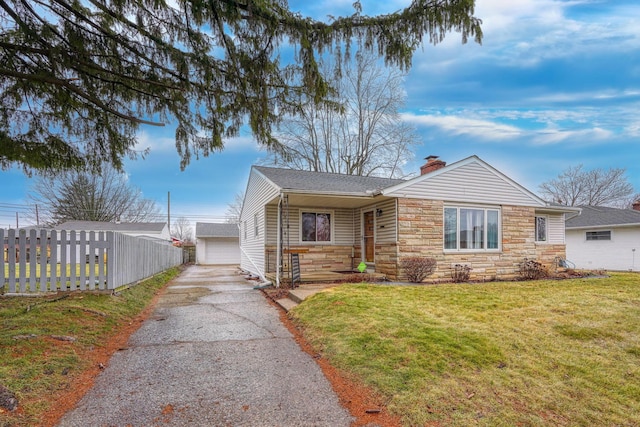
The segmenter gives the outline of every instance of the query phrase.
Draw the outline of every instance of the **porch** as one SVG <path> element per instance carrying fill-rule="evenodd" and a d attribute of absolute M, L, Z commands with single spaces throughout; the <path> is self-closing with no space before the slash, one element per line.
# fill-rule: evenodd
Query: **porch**
<path fill-rule="evenodd" d="M 355 271 L 328 271 L 316 271 L 302 272 L 300 279 L 300 284 L 315 284 L 324 283 L 328 284 L 343 283 L 355 278 L 362 273 Z M 386 276 L 384 274 L 376 273 L 365 273 L 367 280 L 375 279 L 375 281 L 382 281 L 386 280 Z M 290 287 L 290 275 L 288 271 L 285 271 L 280 278 L 281 285 L 284 287 Z M 267 279 L 273 283 L 276 283 L 276 272 L 269 272 L 265 274 Z"/>

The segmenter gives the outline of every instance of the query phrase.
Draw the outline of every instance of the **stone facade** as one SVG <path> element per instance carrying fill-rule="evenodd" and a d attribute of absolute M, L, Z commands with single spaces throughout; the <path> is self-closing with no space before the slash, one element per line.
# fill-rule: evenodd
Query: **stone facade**
<path fill-rule="evenodd" d="M 312 245 L 308 246 L 293 246 L 289 248 L 289 252 L 299 253 L 300 267 L 302 272 L 339 271 L 346 271 L 352 269 L 352 246 L 324 245 Z M 275 255 L 276 251 L 276 246 L 267 246 L 266 251 Z M 286 258 L 285 261 L 285 270 L 288 269 Z"/>
<path fill-rule="evenodd" d="M 442 281 L 450 280 L 456 264 L 471 266 L 471 280 L 482 280 L 509 279 L 517 277 L 519 265 L 525 258 L 535 259 L 550 269 L 554 268 L 555 257 L 565 257 L 565 245 L 537 244 L 534 240 L 534 208 L 518 206 L 501 206 L 502 234 L 502 246 L 500 252 L 447 252 L 443 251 L 444 203 L 440 201 L 413 199 L 398 199 L 398 231 L 397 259 L 405 257 L 419 256 L 436 258 L 437 270 L 428 279 Z M 397 266 L 394 273 L 389 262 L 383 266 L 385 275 L 395 280 L 406 280 L 406 276 Z"/>

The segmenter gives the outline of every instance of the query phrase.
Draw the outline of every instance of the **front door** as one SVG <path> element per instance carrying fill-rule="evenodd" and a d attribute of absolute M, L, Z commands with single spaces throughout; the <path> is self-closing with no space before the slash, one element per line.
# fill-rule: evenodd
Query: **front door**
<path fill-rule="evenodd" d="M 368 263 L 374 263 L 374 251 L 375 247 L 374 234 L 375 229 L 374 226 L 374 216 L 373 211 L 363 212 L 363 229 L 364 251 L 364 261 Z"/>

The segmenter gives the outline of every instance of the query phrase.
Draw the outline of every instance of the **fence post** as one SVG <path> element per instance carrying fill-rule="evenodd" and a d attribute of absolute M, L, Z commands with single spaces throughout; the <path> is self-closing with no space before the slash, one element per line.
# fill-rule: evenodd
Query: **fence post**
<path fill-rule="evenodd" d="M 2 245 L 2 252 L 0 256 L 0 294 L 4 293 L 5 281 L 5 252 L 6 254 L 5 247 L 8 251 L 8 243 L 5 243 L 5 239 L 4 230 L 0 228 L 0 242 Z"/>
<path fill-rule="evenodd" d="M 58 241 L 57 234 L 56 230 L 51 230 L 49 239 L 48 244 L 49 252 L 49 261 L 48 261 L 50 268 L 50 290 L 54 292 L 57 291 L 59 285 L 58 282 L 59 278 L 57 264 L 58 266 Z M 60 285 L 61 288 L 64 285 Z M 61 270 L 62 273 L 62 267 Z"/>
<path fill-rule="evenodd" d="M 115 289 L 115 279 L 114 274 L 116 265 L 116 255 L 115 257 L 116 246 L 114 240 L 114 231 L 106 231 L 106 238 L 108 243 L 107 248 L 107 289 L 111 290 Z"/>
<path fill-rule="evenodd" d="M 48 281 L 48 277 L 51 277 L 47 273 L 46 269 L 48 260 L 48 234 L 46 230 L 42 229 L 40 232 L 40 240 L 39 244 L 40 252 L 39 250 L 40 256 L 39 268 L 40 272 L 39 278 L 40 286 L 40 291 L 45 292 L 49 290 Z M 53 273 L 55 274 L 55 269 Z M 53 280 L 50 281 L 53 283 Z"/>

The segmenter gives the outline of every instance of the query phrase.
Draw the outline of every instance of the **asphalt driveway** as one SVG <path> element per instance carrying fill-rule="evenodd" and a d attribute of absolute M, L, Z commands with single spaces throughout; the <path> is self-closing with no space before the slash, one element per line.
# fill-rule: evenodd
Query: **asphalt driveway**
<path fill-rule="evenodd" d="M 127 348 L 115 354 L 92 388 L 72 411 L 64 416 L 58 426 L 328 426 L 348 426 L 353 419 L 340 404 L 329 383 L 314 360 L 300 349 L 289 332 L 280 322 L 278 311 L 268 303 L 260 292 L 253 289 L 254 284 L 237 274 L 235 266 L 191 266 L 173 281 L 159 302 L 153 314 L 130 339 Z"/>

